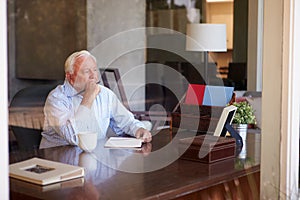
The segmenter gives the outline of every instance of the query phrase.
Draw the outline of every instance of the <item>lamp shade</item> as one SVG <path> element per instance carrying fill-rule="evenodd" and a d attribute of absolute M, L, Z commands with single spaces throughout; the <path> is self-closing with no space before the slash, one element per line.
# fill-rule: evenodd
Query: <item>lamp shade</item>
<path fill-rule="evenodd" d="M 186 50 L 190 51 L 194 51 L 221 52 L 227 51 L 226 38 L 226 24 L 210 24 L 197 23 L 193 24 L 187 24 Z"/>

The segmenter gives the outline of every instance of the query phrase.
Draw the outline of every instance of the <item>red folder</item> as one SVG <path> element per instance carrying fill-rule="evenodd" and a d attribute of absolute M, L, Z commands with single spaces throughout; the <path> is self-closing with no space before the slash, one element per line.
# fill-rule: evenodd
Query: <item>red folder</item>
<path fill-rule="evenodd" d="M 205 89 L 205 85 L 194 84 L 190 84 L 188 87 L 188 88 L 185 99 L 185 103 L 187 104 L 198 105 L 202 105 Z"/>

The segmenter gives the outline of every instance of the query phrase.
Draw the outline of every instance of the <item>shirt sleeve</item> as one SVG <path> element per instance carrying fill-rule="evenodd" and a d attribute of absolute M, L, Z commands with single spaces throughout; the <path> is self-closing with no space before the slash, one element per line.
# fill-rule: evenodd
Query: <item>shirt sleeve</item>
<path fill-rule="evenodd" d="M 58 136 L 62 140 L 64 140 L 67 144 L 76 145 L 78 144 L 78 138 L 76 134 L 80 131 L 88 130 L 91 129 L 92 125 L 97 123 L 94 115 L 92 111 L 88 108 L 84 106 L 80 105 L 76 107 L 71 100 L 66 97 L 60 96 L 50 95 L 47 100 L 44 109 L 46 125 L 45 128 L 49 130 L 53 129 Z M 57 143 L 62 143 L 62 141 L 57 141 Z"/>
<path fill-rule="evenodd" d="M 114 93 L 112 93 L 111 110 L 111 117 L 112 115 L 110 126 L 116 134 L 120 135 L 121 134 L 125 133 L 132 136 L 135 136 L 136 132 L 139 128 L 145 128 L 143 123 L 140 121 L 134 118 L 134 115 L 122 104 Z"/>

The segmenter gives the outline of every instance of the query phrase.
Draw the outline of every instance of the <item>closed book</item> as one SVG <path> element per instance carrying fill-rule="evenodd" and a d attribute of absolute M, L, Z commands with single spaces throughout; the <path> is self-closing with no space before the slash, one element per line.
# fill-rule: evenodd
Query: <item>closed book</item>
<path fill-rule="evenodd" d="M 83 177 L 84 175 L 84 167 L 75 166 L 63 163 L 48 160 L 39 158 L 33 158 L 27 160 L 12 164 L 10 164 L 9 169 L 9 175 L 10 177 L 29 182 L 40 185 L 46 185 L 64 181 L 76 178 Z"/>
<path fill-rule="evenodd" d="M 35 194 L 38 199 L 40 193 L 51 191 L 64 189 L 69 188 L 82 187 L 84 184 L 84 179 L 82 176 L 81 178 L 77 178 L 65 181 L 55 183 L 46 185 L 39 185 L 28 182 L 14 178 L 10 180 L 10 190 L 16 192 L 22 191 L 22 188 L 24 193 L 33 194 Z M 24 188 L 26 188 L 26 192 L 24 192 Z"/>

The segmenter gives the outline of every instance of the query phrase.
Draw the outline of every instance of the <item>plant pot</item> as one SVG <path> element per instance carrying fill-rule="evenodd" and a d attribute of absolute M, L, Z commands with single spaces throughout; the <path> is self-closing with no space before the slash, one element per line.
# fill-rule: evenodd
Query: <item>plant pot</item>
<path fill-rule="evenodd" d="M 245 143 L 244 141 L 246 140 L 247 134 L 248 124 L 232 124 L 233 127 L 242 138 L 244 143 Z"/>
<path fill-rule="evenodd" d="M 247 134 L 248 124 L 232 124 L 233 127 L 242 138 L 243 142 L 243 146 L 241 151 L 238 156 L 239 158 L 246 159 L 247 152 L 246 151 L 246 140 Z"/>

